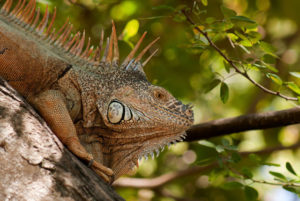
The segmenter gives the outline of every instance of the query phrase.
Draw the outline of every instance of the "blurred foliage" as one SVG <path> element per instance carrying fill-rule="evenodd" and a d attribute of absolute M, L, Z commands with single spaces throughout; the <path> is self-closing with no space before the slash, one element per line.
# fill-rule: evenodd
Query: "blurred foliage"
<path fill-rule="evenodd" d="M 280 97 L 270 95 L 262 91 L 236 72 L 224 58 L 210 46 L 206 38 L 187 22 L 186 18 L 181 12 L 182 8 L 187 10 L 199 29 L 205 31 L 214 43 L 242 70 L 247 72 L 257 82 L 274 91 L 278 91 L 289 96 L 296 97 L 300 95 L 300 61 L 299 57 L 300 47 L 300 0 L 219 0 L 177 1 L 103 0 L 40 0 L 39 5 L 43 11 L 47 3 L 52 11 L 55 5 L 58 8 L 56 26 L 61 26 L 68 15 L 76 30 L 86 30 L 95 45 L 98 42 L 102 28 L 108 34 L 111 28 L 111 19 L 115 21 L 119 36 L 121 57 L 125 57 L 144 31 L 148 31 L 145 44 L 160 36 L 161 40 L 149 51 L 160 50 L 144 70 L 152 83 L 163 86 L 184 102 L 192 102 L 195 107 L 195 123 L 214 119 L 264 111 L 284 109 L 295 106 L 297 102 L 286 101 Z M 269 147 L 286 146 L 299 142 L 299 126 L 294 126 L 235 134 L 226 137 L 191 143 L 183 142 L 171 147 L 170 151 L 165 151 L 155 160 L 142 161 L 134 177 L 149 178 L 195 166 L 203 166 L 214 163 L 214 167 L 200 173 L 178 179 L 158 189 L 143 189 L 121 188 L 116 190 L 127 200 L 152 200 L 171 201 L 180 198 L 208 201 L 245 200 L 265 200 L 269 201 L 286 200 L 297 200 L 300 170 L 299 150 L 287 150 L 262 154 L 239 155 L 240 151 L 254 151 L 263 150 Z M 171 196 L 166 196 L 165 191 Z"/>

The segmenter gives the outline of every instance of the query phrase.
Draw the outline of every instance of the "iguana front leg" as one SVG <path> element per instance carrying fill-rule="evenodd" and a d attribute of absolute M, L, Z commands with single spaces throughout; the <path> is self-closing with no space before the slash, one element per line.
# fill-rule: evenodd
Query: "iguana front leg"
<path fill-rule="evenodd" d="M 113 171 L 109 168 L 93 160 L 93 156 L 87 152 L 85 148 L 81 145 L 78 137 L 76 131 L 75 127 L 71 118 L 68 112 L 68 110 L 64 101 L 64 97 L 60 91 L 56 90 L 48 90 L 32 98 L 29 98 L 29 101 L 40 113 L 49 126 L 61 141 L 61 142 L 67 146 L 69 150 L 77 156 L 85 160 L 92 162 L 92 169 L 107 182 L 111 182 L 113 179 Z"/>

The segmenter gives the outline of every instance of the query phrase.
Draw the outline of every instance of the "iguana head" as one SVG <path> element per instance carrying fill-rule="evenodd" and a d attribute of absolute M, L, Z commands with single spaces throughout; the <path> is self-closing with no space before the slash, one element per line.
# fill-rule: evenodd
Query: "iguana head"
<path fill-rule="evenodd" d="M 138 160 L 143 157 L 147 157 L 152 155 L 157 154 L 167 145 L 180 141 L 184 138 L 185 130 L 193 124 L 193 113 L 190 106 L 182 103 L 172 96 L 168 91 L 161 87 L 152 85 L 146 78 L 143 68 L 145 64 L 140 62 L 140 58 L 153 43 L 147 46 L 140 55 L 133 59 L 134 54 L 143 37 L 142 37 L 133 50 L 120 66 L 116 65 L 118 59 L 108 59 L 108 63 L 113 70 L 105 75 L 102 81 L 109 83 L 109 87 L 102 86 L 97 98 L 97 107 L 103 121 L 105 128 L 101 135 L 103 146 L 102 150 L 103 154 L 103 163 L 114 171 L 116 178 L 130 171 L 134 166 L 138 165 Z M 114 41 L 114 54 L 118 56 L 116 42 L 115 32 L 113 27 L 113 32 L 107 54 L 112 56 L 112 41 Z"/>

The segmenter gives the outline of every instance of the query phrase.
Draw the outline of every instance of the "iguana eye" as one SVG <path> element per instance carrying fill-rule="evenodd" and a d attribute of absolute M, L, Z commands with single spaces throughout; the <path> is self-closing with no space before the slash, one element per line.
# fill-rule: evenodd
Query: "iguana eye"
<path fill-rule="evenodd" d="M 154 97 L 159 100 L 161 101 L 165 101 L 167 99 L 167 95 L 164 91 L 160 90 L 154 90 L 153 93 Z"/>
<path fill-rule="evenodd" d="M 110 122 L 111 123 L 116 124 L 121 122 L 121 121 L 124 117 L 125 112 L 124 105 L 119 102 L 116 101 L 112 101 L 109 106 L 108 109 L 107 117 Z"/>

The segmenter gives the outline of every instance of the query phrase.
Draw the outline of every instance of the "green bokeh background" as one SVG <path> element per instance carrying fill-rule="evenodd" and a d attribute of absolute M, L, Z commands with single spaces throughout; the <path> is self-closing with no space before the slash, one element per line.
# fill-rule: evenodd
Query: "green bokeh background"
<path fill-rule="evenodd" d="M 275 96 L 269 95 L 261 91 L 239 75 L 231 76 L 225 71 L 222 58 L 212 49 L 201 51 L 190 47 L 194 37 L 194 32 L 188 23 L 175 15 L 170 8 L 191 7 L 196 3 L 204 14 L 195 20 L 200 23 L 209 17 L 222 20 L 223 16 L 219 6 L 223 5 L 234 10 L 240 15 L 247 16 L 258 23 L 258 30 L 263 40 L 273 45 L 276 49 L 276 53 L 279 57 L 275 62 L 275 67 L 279 70 L 278 75 L 285 80 L 291 80 L 300 85 L 299 79 L 290 76 L 289 71 L 300 71 L 300 61 L 299 57 L 300 45 L 300 0 L 209 0 L 207 6 L 203 5 L 206 1 L 151 0 L 147 1 L 135 0 L 122 1 L 118 0 L 85 0 L 45 1 L 41 0 L 37 3 L 44 10 L 47 3 L 51 11 L 56 5 L 57 9 L 56 26 L 61 26 L 68 15 L 76 30 L 85 30 L 91 38 L 94 45 L 98 44 L 102 28 L 108 36 L 111 29 L 111 19 L 115 21 L 117 28 L 121 58 L 125 58 L 144 31 L 148 31 L 144 46 L 159 36 L 160 40 L 149 51 L 153 52 L 156 48 L 160 48 L 158 52 L 145 68 L 148 79 L 153 83 L 164 87 L 170 91 L 174 96 L 186 103 L 194 104 L 195 123 L 221 118 L 265 111 L 271 111 L 294 107 L 296 103 L 288 102 Z M 172 201 L 179 197 L 192 200 L 214 201 L 247 200 L 242 189 L 233 189 L 229 190 L 221 187 L 227 177 L 223 169 L 214 168 L 204 172 L 179 179 L 158 189 L 147 189 L 117 188 L 118 192 L 127 200 L 151 200 Z M 208 159 L 214 159 L 218 155 L 215 150 L 201 145 L 196 142 L 190 144 L 183 142 L 172 147 L 169 151 L 165 151 L 156 159 L 142 162 L 134 177 L 150 178 L 188 168 Z M 229 141 L 238 147 L 240 151 L 254 151 L 276 146 L 288 146 L 299 141 L 299 126 L 294 125 L 287 127 L 234 134 L 228 137 Z M 300 152 L 296 150 L 288 150 L 261 156 L 265 161 L 281 164 L 281 167 L 255 166 L 247 156 L 237 165 L 237 169 L 249 168 L 256 178 L 274 181 L 268 174 L 269 169 L 287 173 L 284 167 L 285 161 L 290 161 L 296 169 L 300 169 Z M 284 191 L 280 187 L 256 184 L 251 185 L 259 191 L 259 200 L 277 201 L 276 193 L 280 192 L 287 201 L 298 197 Z M 229 87 L 229 101 L 224 105 L 219 96 L 220 86 L 207 93 L 203 93 L 212 79 L 220 75 L 224 78 Z M 258 71 L 251 71 L 251 76 L 257 81 L 271 89 L 278 91 L 279 87 Z M 225 41 L 221 41 L 217 45 L 222 49 L 233 55 L 242 54 Z M 215 138 L 211 141 L 217 144 L 221 143 L 221 139 Z M 175 197 L 168 196 L 162 192 L 168 192 Z M 293 95 L 287 91 L 282 92 Z"/>

